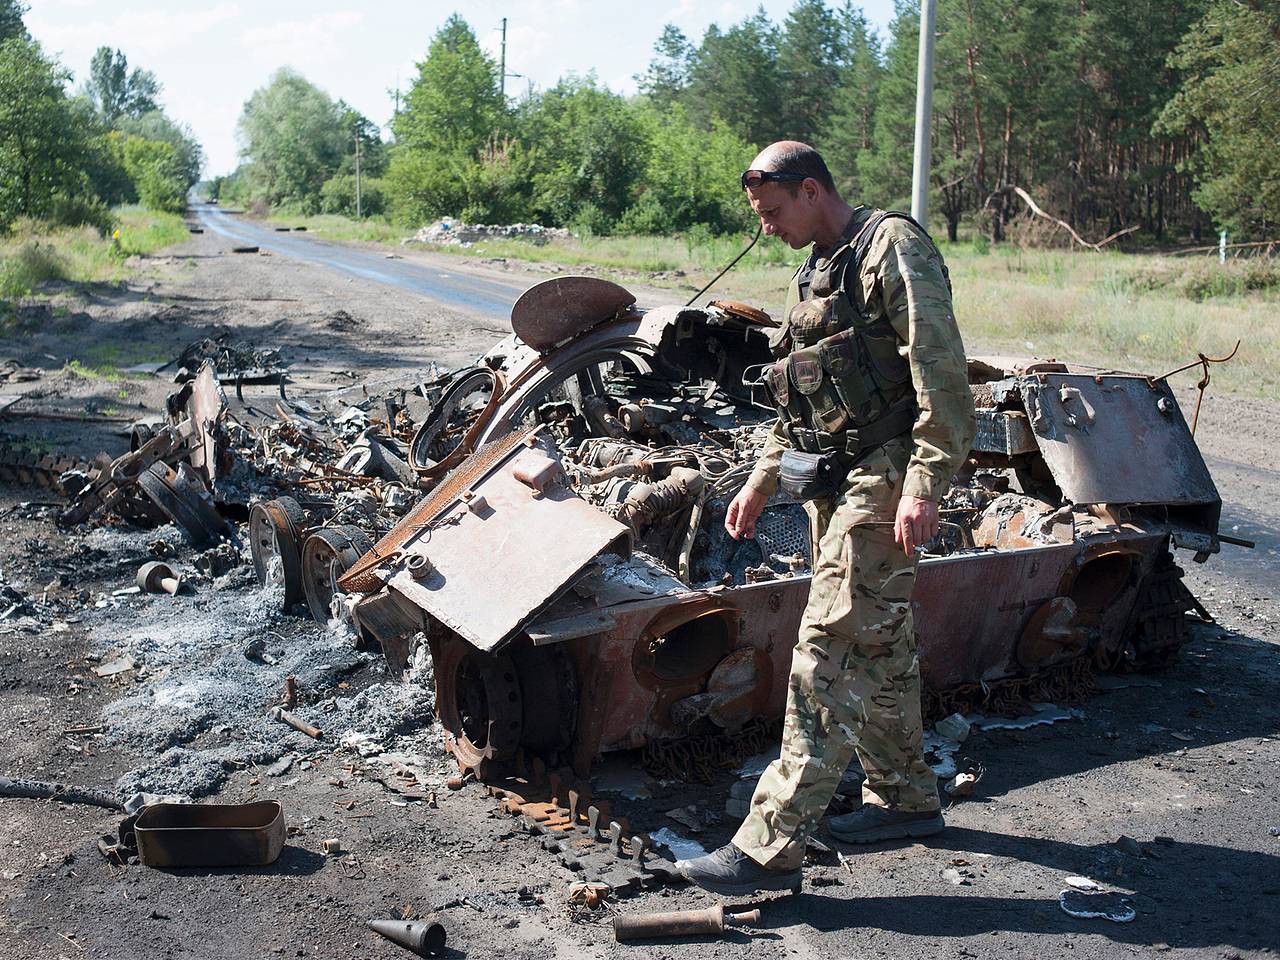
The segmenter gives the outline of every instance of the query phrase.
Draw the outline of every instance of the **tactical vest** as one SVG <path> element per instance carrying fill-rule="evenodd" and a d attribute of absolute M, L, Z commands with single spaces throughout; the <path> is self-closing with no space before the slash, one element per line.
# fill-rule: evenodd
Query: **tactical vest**
<path fill-rule="evenodd" d="M 898 351 L 900 340 L 887 317 L 871 318 L 861 301 L 860 270 L 877 228 L 889 217 L 911 220 L 903 213 L 876 211 L 824 261 L 810 257 L 794 276 L 787 300 L 792 306 L 775 342 L 775 355 L 787 355 L 764 369 L 763 378 L 795 448 L 810 453 L 838 450 L 855 457 L 911 429 L 918 414 L 909 363 Z"/>

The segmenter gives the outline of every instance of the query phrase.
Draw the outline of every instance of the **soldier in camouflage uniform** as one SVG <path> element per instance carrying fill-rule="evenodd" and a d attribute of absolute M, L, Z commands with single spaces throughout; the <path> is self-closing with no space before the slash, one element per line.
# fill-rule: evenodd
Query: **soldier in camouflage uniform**
<path fill-rule="evenodd" d="M 789 492 L 806 500 L 815 552 L 813 580 L 793 655 L 781 753 L 760 778 L 747 817 L 728 846 L 681 865 L 691 882 L 725 895 L 798 887 L 804 850 L 855 752 L 865 772 L 862 810 L 828 820 L 831 834 L 854 843 L 929 834 L 943 829 L 935 778 L 922 756 L 921 685 L 910 607 L 918 548 L 938 532 L 937 501 L 971 447 L 974 409 L 943 257 L 923 229 L 905 216 L 850 206 L 841 199 L 820 156 L 804 143 L 784 142 L 765 148 L 742 181 L 763 228 L 798 250 L 813 243 L 813 250 L 790 284 L 785 322 L 773 337 L 777 362 L 763 376 L 781 414 L 749 483 L 731 504 L 725 526 L 733 537 L 754 536 L 755 521 L 782 479 Z M 794 464 L 812 465 L 816 456 L 839 466 L 825 490 L 796 486 Z"/>

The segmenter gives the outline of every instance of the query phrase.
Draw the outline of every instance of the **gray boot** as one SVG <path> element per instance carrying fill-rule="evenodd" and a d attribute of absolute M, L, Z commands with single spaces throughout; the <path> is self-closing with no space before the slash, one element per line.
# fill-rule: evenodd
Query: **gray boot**
<path fill-rule="evenodd" d="M 785 870 L 772 870 L 760 865 L 730 842 L 714 852 L 695 859 L 678 861 L 677 866 L 689 881 L 711 892 L 729 896 L 739 896 L 762 890 L 792 890 L 798 893 L 802 879 L 801 869 Z"/>
<path fill-rule="evenodd" d="M 889 809 L 873 804 L 865 804 L 862 808 L 851 813 L 828 818 L 828 829 L 832 836 L 849 843 L 871 843 L 890 839 L 923 837 L 941 832 L 945 826 L 941 811 L 905 812 Z"/>

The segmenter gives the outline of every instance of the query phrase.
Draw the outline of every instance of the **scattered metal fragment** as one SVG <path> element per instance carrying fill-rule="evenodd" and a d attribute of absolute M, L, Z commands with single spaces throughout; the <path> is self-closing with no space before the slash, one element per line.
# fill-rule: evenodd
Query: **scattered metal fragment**
<path fill-rule="evenodd" d="M 1136 913 L 1128 898 L 1118 893 L 1106 892 L 1091 893 L 1073 889 L 1060 891 L 1059 898 L 1060 908 L 1070 916 L 1083 919 L 1105 919 L 1119 923 L 1127 923 L 1136 919 Z"/>
<path fill-rule="evenodd" d="M 723 934 L 728 926 L 740 927 L 757 925 L 760 921 L 760 910 L 756 909 L 737 913 L 726 912 L 723 905 L 718 904 L 703 910 L 688 910 L 643 914 L 621 915 L 615 918 L 613 923 L 616 940 L 623 941 L 680 936 L 695 936 L 709 934 Z"/>
<path fill-rule="evenodd" d="M 151 561 L 141 566 L 137 572 L 136 579 L 137 586 L 145 593 L 166 593 L 170 595 L 176 595 L 182 587 L 182 580 L 169 565 L 161 561 Z"/>
<path fill-rule="evenodd" d="M 1068 876 L 1063 881 L 1067 886 L 1075 890 L 1090 892 L 1099 890 L 1100 886 L 1097 882 L 1087 877 L 1079 876 Z"/>
<path fill-rule="evenodd" d="M 277 706 L 271 709 L 270 714 L 273 718 L 281 721 L 312 738 L 317 739 L 322 739 L 323 735 L 322 731 L 289 711 Z"/>
<path fill-rule="evenodd" d="M 411 920 L 372 919 L 366 922 L 368 927 L 382 936 L 414 952 L 424 955 L 435 955 L 444 951 L 447 940 L 446 928 L 440 922 L 433 919 Z"/>
<path fill-rule="evenodd" d="M 972 772 L 961 772 L 949 781 L 944 788 L 948 796 L 955 798 L 966 798 L 972 796 L 976 785 L 980 777 L 980 773 Z"/>
<path fill-rule="evenodd" d="M 107 678 L 120 675 L 136 668 L 138 663 L 128 654 L 121 654 L 111 659 L 106 661 L 93 668 L 93 673 L 100 678 Z"/>
<path fill-rule="evenodd" d="M 322 841 L 322 850 L 326 855 L 333 856 L 342 852 L 342 845 L 340 840 L 336 838 L 327 838 Z"/>

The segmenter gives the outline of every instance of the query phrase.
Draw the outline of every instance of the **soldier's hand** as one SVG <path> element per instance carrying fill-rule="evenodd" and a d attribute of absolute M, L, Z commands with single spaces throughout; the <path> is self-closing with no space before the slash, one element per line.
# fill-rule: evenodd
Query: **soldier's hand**
<path fill-rule="evenodd" d="M 756 522 L 769 498 L 747 485 L 737 495 L 728 507 L 725 520 L 725 529 L 735 539 L 754 538 Z"/>
<path fill-rule="evenodd" d="M 895 521 L 895 541 L 903 546 L 904 551 L 908 557 L 914 557 L 917 548 L 929 542 L 937 535 L 939 527 L 937 502 L 905 495 L 900 498 Z"/>

